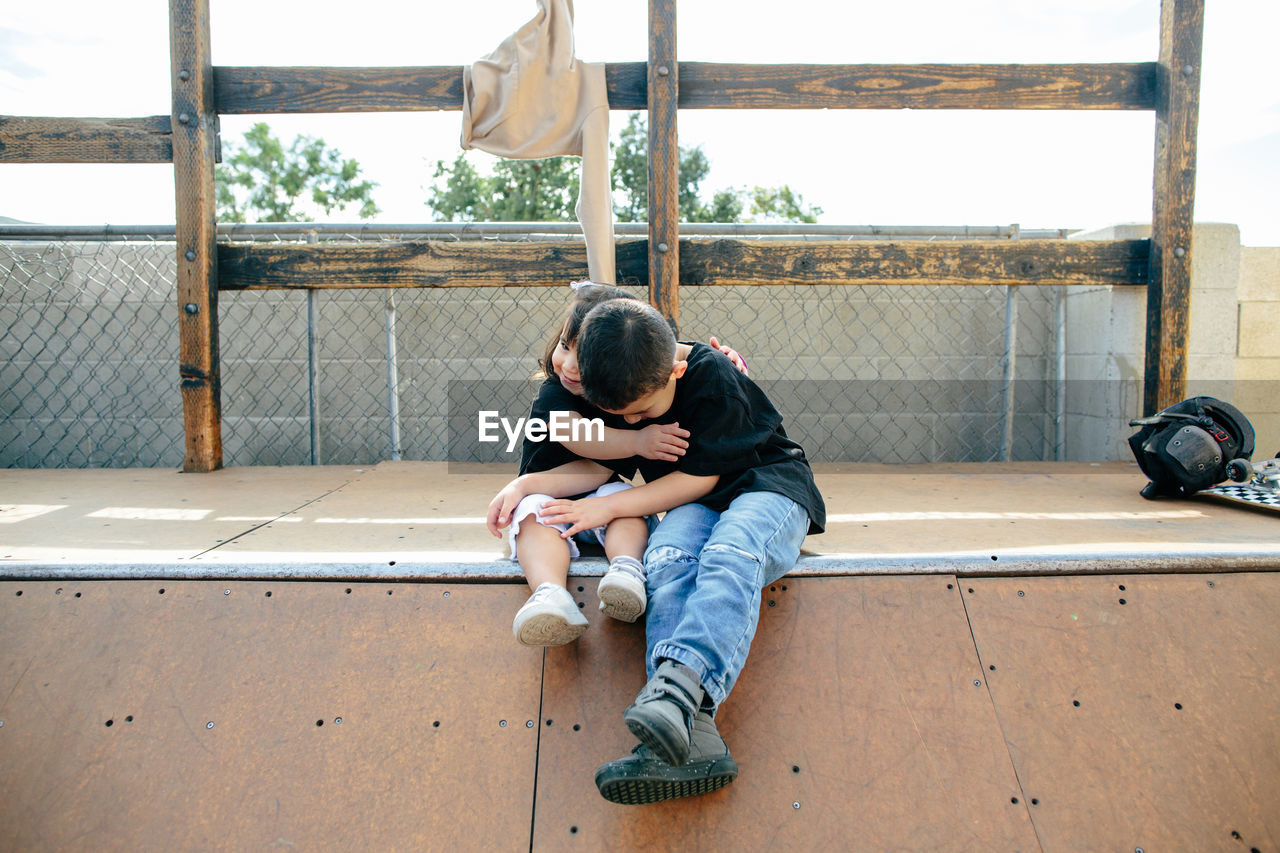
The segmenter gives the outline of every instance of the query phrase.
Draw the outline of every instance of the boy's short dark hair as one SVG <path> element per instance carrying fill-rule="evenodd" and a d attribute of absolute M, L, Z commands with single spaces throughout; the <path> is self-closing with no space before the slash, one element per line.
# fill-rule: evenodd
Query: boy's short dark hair
<path fill-rule="evenodd" d="M 676 345 L 674 333 L 664 317 L 655 309 L 640 300 L 614 299 L 598 304 L 585 317 L 578 338 L 577 355 L 584 395 L 588 401 L 605 410 L 621 410 L 645 395 L 665 386 L 671 377 Z"/>

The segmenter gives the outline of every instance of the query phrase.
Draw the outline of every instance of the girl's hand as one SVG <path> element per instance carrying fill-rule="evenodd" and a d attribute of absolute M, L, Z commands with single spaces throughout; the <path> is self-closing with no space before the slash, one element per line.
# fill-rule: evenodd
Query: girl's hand
<path fill-rule="evenodd" d="M 721 345 L 715 336 L 711 336 L 709 340 L 709 344 L 712 348 L 716 349 L 728 357 L 732 364 L 744 375 L 749 375 L 749 371 L 744 358 L 735 350 L 726 345 Z"/>
<path fill-rule="evenodd" d="M 507 526 L 516 507 L 525 495 L 524 491 L 519 485 L 519 480 L 514 480 L 509 483 L 494 497 L 489 505 L 486 518 L 486 525 L 490 533 L 496 537 L 501 537 L 501 529 Z"/>
<path fill-rule="evenodd" d="M 647 459 L 675 462 L 684 455 L 689 444 L 687 440 L 691 433 L 679 427 L 678 423 L 670 424 L 653 424 L 636 432 L 637 454 Z"/>
<path fill-rule="evenodd" d="M 556 524 L 567 523 L 571 525 L 560 537 L 567 539 L 579 532 L 607 525 L 615 518 L 602 498 L 584 498 L 578 500 L 558 499 L 546 502 L 538 512 L 539 519 L 546 524 Z"/>

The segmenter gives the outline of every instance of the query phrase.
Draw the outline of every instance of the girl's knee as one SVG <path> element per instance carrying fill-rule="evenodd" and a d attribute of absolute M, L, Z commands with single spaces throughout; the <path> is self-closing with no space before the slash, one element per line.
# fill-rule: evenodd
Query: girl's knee
<path fill-rule="evenodd" d="M 540 522 L 524 524 L 512 534 L 514 539 L 519 542 L 528 542 L 536 539 L 549 541 L 554 540 L 565 541 L 557 528 Z"/>
<path fill-rule="evenodd" d="M 521 499 L 512 514 L 512 524 L 517 525 L 527 516 L 532 515 L 537 519 L 536 512 L 547 502 L 553 500 L 551 496 L 544 494 L 530 494 Z"/>
<path fill-rule="evenodd" d="M 616 518 L 606 526 L 606 533 L 620 532 L 641 533 L 647 535 L 648 531 L 648 526 L 644 519 L 634 517 Z"/>

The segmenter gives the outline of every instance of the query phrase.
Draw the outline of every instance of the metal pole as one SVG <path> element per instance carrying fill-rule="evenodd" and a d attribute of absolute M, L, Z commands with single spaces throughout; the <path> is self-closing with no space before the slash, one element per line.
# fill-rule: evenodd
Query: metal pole
<path fill-rule="evenodd" d="M 1066 350 L 1066 286 L 1058 286 L 1057 291 L 1057 311 L 1055 335 L 1056 357 L 1056 383 L 1054 461 L 1063 461 L 1065 457 L 1066 427 L 1065 423 L 1067 367 Z"/>
<path fill-rule="evenodd" d="M 398 374 L 396 324 L 396 309 L 393 288 L 387 287 L 386 291 L 385 314 L 387 353 L 390 447 L 390 459 L 398 462 L 401 457 L 398 388 Z"/>
<path fill-rule="evenodd" d="M 318 384 L 319 380 L 318 359 L 318 334 L 317 330 L 318 316 L 318 295 L 315 289 L 307 288 L 308 359 L 310 450 L 310 465 L 319 465 L 321 457 L 318 406 Z M 318 243 L 318 235 L 314 232 L 310 232 L 307 239 L 308 243 Z"/>
<path fill-rule="evenodd" d="M 1001 456 L 1001 461 L 1011 461 L 1012 455 L 1014 424 L 1014 380 L 1016 372 L 1017 286 L 1006 286 L 1006 293 L 1002 396 L 1003 408 L 1003 422 Z"/>

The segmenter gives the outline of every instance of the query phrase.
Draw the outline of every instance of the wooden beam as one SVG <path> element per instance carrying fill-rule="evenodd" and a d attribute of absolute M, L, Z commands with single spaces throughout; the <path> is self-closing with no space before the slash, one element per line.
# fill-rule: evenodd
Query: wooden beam
<path fill-rule="evenodd" d="M 79 118 L 0 116 L 0 162 L 37 163 L 154 163 L 172 161 L 171 121 L 169 116 L 155 116 L 132 118 Z"/>
<path fill-rule="evenodd" d="M 679 108 L 751 109 L 1030 109 L 1151 110 L 1155 107 L 1156 63 L 965 65 L 882 65 L 812 64 L 768 65 L 685 62 L 670 65 L 679 81 Z M 228 114 L 309 113 L 461 110 L 462 66 L 328 68 L 324 67 L 219 66 L 214 69 L 217 112 Z M 648 110 L 648 63 L 609 63 L 606 68 L 609 103 L 614 110 Z"/>
<path fill-rule="evenodd" d="M 829 284 L 972 285 L 997 284 L 1017 285 L 1092 284 L 1139 285 L 1146 284 L 1148 241 L 1072 241 L 1050 240 L 926 242 L 893 242 L 867 241 L 811 242 L 722 240 L 681 242 L 681 285 L 804 285 Z"/>
<path fill-rule="evenodd" d="M 1203 0 L 1163 0 L 1161 10 L 1161 38 L 1157 103 L 1150 272 L 1152 282 L 1148 294 L 1145 356 L 1144 411 L 1148 416 L 1186 397 L 1196 161 L 1196 146 L 1204 9 Z"/>
<path fill-rule="evenodd" d="M 1035 285 L 1145 285 L 1150 252 L 1147 240 L 1107 241 L 1022 240 L 1018 241 L 845 241 L 815 242 L 683 239 L 679 245 L 681 285 L 975 285 L 1002 284 Z M 218 282 L 222 290 L 338 288 L 556 286 L 586 275 L 586 253 L 582 244 L 425 241 L 396 243 L 220 244 Z M 634 284 L 649 281 L 648 240 L 624 238 L 617 243 L 618 283 Z"/>
<path fill-rule="evenodd" d="M 219 282 L 221 289 L 297 289 L 320 288 L 561 286 L 587 276 L 586 250 L 581 243 L 518 243 L 498 242 L 416 241 L 372 244 L 319 243 L 315 244 L 224 244 L 219 246 Z M 618 284 L 639 284 L 647 281 L 647 240 L 619 241 L 616 249 Z"/>
<path fill-rule="evenodd" d="M 676 42 L 676 0 L 649 0 L 648 67 L 647 71 L 648 147 L 649 300 L 678 331 L 679 320 L 679 175 L 677 121 L 679 87 Z"/>
<path fill-rule="evenodd" d="M 1110 110 L 1153 109 L 1155 64 L 993 65 L 760 65 L 681 62 L 680 108 L 898 109 L 1097 109 Z"/>
<path fill-rule="evenodd" d="M 176 247 L 180 380 L 183 403 L 186 450 L 183 471 L 206 472 L 222 467 L 217 266 L 215 248 L 215 166 L 217 117 L 214 107 L 210 45 L 208 0 L 169 0 L 173 107 L 172 118 L 176 205 Z"/>
<path fill-rule="evenodd" d="M 462 110 L 462 66 L 394 67 L 325 67 L 219 66 L 213 69 L 215 98 L 218 112 L 224 114 L 319 113 Z"/>

